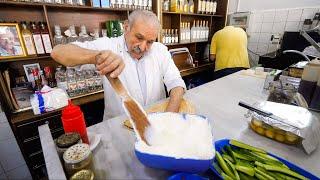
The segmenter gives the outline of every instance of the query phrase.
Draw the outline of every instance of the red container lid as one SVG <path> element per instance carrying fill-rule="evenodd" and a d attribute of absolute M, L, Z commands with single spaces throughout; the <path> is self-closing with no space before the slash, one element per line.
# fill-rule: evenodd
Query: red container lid
<path fill-rule="evenodd" d="M 71 100 L 68 100 L 68 104 L 62 111 L 62 119 L 73 119 L 77 117 L 82 116 L 83 113 L 82 112 L 79 106 L 77 106 L 73 104 L 72 104 Z"/>

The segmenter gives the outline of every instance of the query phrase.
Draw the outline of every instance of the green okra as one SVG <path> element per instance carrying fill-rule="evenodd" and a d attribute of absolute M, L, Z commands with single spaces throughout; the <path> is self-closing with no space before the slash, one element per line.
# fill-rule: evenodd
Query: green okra
<path fill-rule="evenodd" d="M 255 172 L 254 168 L 243 166 L 239 165 L 235 165 L 236 170 L 244 173 L 250 176 L 254 176 Z"/>
<path fill-rule="evenodd" d="M 258 169 L 259 168 L 254 168 L 254 170 L 258 173 L 262 175 L 266 178 L 270 180 L 275 180 L 277 179 L 264 172 Z"/>
<path fill-rule="evenodd" d="M 235 176 L 235 178 L 236 180 L 240 180 L 239 174 L 238 173 L 234 165 L 227 159 L 224 160 L 227 162 L 227 163 L 231 168 Z"/>
<path fill-rule="evenodd" d="M 229 176 L 232 178 L 235 178 L 235 176 L 230 168 L 229 168 L 219 152 L 217 150 L 216 152 L 216 156 L 218 163 L 223 171 Z"/>
<path fill-rule="evenodd" d="M 249 145 L 236 140 L 230 140 L 229 143 L 230 144 L 237 147 L 253 151 L 264 153 L 266 154 L 266 151 L 262 149 L 254 147 Z"/>

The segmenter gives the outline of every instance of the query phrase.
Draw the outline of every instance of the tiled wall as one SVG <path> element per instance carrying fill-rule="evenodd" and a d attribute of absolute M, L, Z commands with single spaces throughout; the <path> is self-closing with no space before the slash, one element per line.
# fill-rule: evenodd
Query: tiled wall
<path fill-rule="evenodd" d="M 0 105 L 0 180 L 7 179 L 27 180 L 32 179 L 29 171 L 22 155 L 15 138 L 5 115 L 2 111 Z"/>
<path fill-rule="evenodd" d="M 270 38 L 271 40 L 271 35 L 276 34 L 283 35 L 284 31 L 299 31 L 303 25 L 304 19 L 312 19 L 315 13 L 320 11 L 320 7 L 312 8 L 306 8 L 284 9 L 275 9 L 259 11 L 252 11 L 250 18 L 248 32 L 249 36 L 248 41 L 248 48 L 256 54 L 263 55 L 267 53 L 273 52 L 277 49 L 277 45 L 271 44 Z M 255 61 L 258 61 L 258 56 L 252 54 L 254 53 L 249 53 L 251 58 Z"/>

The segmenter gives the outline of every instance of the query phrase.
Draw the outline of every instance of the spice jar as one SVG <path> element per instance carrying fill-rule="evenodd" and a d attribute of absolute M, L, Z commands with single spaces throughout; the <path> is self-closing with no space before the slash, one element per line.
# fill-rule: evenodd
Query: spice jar
<path fill-rule="evenodd" d="M 82 142 L 79 134 L 74 132 L 72 133 L 67 133 L 62 135 L 57 138 L 56 143 L 58 153 L 61 158 L 62 158 L 64 152 L 70 147 L 76 144 L 78 144 Z"/>
<path fill-rule="evenodd" d="M 65 169 L 67 173 L 68 177 L 70 177 L 77 172 L 84 169 L 91 170 L 92 170 L 92 154 L 91 152 L 88 144 L 80 143 L 82 144 L 76 144 L 67 149 L 64 153 L 63 156 L 64 161 Z"/>
<path fill-rule="evenodd" d="M 90 170 L 84 169 L 86 170 L 81 170 L 75 173 L 70 179 L 71 180 L 93 180 L 94 178 L 94 173 Z"/>

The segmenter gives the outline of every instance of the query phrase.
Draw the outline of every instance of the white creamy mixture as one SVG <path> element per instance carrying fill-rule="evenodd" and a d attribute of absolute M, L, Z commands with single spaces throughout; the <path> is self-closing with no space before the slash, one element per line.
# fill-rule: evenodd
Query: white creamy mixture
<path fill-rule="evenodd" d="M 199 159 L 210 159 L 214 157 L 215 150 L 213 144 L 213 138 L 210 125 L 208 121 L 198 116 L 194 115 L 184 115 L 173 113 L 156 113 L 148 116 L 151 125 L 146 131 L 145 136 L 148 142 L 151 146 L 146 145 L 143 141 L 138 141 L 136 144 L 136 149 L 141 152 L 178 158 Z"/>

